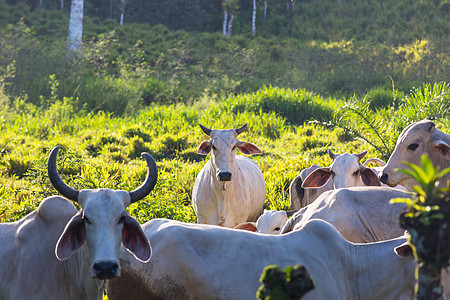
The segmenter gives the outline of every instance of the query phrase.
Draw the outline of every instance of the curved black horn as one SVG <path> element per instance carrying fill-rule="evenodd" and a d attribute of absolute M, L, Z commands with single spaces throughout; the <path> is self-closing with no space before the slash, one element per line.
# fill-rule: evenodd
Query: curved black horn
<path fill-rule="evenodd" d="M 143 198 L 149 194 L 153 190 L 155 185 L 157 181 L 158 171 L 157 166 L 153 158 L 149 153 L 144 152 L 140 155 L 146 160 L 147 164 L 148 170 L 146 178 L 143 184 L 134 191 L 129 192 L 131 200 L 131 204 Z"/>
<path fill-rule="evenodd" d="M 336 156 L 332 151 L 328 149 L 327 152 L 331 159 L 334 160 Z"/>
<path fill-rule="evenodd" d="M 287 216 L 290 217 L 298 211 L 299 210 L 289 210 L 291 211 L 286 211 Z"/>
<path fill-rule="evenodd" d="M 55 189 L 65 197 L 73 201 L 78 202 L 78 197 L 79 191 L 70 187 L 64 183 L 59 174 L 57 170 L 57 162 L 56 160 L 58 151 L 60 147 L 56 145 L 51 151 L 48 160 L 47 168 L 48 170 L 48 175 L 51 182 Z"/>
<path fill-rule="evenodd" d="M 212 129 L 207 128 L 200 124 L 199 124 L 204 133 L 208 135 L 209 136 L 210 136 L 211 130 Z"/>
<path fill-rule="evenodd" d="M 245 129 L 246 131 L 247 125 L 247 124 L 246 122 L 243 126 L 237 129 L 235 129 L 235 130 L 238 135 L 241 134 Z"/>
<path fill-rule="evenodd" d="M 364 151 L 362 152 L 358 154 L 357 154 L 359 162 L 363 157 L 364 159 L 364 157 L 367 153 L 367 151 Z"/>

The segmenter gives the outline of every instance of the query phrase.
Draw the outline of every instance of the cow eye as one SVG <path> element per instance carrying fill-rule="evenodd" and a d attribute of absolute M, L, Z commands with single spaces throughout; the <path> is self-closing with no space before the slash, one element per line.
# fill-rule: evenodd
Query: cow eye
<path fill-rule="evenodd" d="M 358 170 L 354 172 L 354 176 L 358 176 L 360 172 L 359 170 Z"/>
<path fill-rule="evenodd" d="M 84 223 L 91 224 L 90 220 L 85 216 L 84 215 L 82 219 Z"/>
<path fill-rule="evenodd" d="M 212 147 L 213 150 L 217 150 L 215 146 L 213 144 Z"/>
<path fill-rule="evenodd" d="M 414 143 L 410 144 L 407 148 L 412 151 L 413 151 L 417 149 L 419 145 L 417 143 Z"/>
<path fill-rule="evenodd" d="M 236 148 L 236 146 L 233 146 L 232 149 L 233 152 Z"/>
<path fill-rule="evenodd" d="M 273 230 L 278 231 L 280 230 L 280 227 L 277 227 Z"/>
<path fill-rule="evenodd" d="M 125 216 L 121 216 L 118 223 L 121 224 L 119 223 L 124 223 L 125 221 Z"/>

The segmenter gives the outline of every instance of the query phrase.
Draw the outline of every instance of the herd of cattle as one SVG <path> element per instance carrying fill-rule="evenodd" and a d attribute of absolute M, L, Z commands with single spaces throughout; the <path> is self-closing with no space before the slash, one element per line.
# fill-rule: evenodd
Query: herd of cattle
<path fill-rule="evenodd" d="M 158 171 L 154 160 L 148 153 L 142 153 L 149 169 L 144 183 L 134 191 L 103 189 L 75 190 L 64 183 L 57 170 L 56 162 L 58 146 L 51 151 L 48 161 L 48 172 L 52 185 L 65 197 L 53 196 L 42 201 L 36 210 L 16 222 L 0 224 L 0 299 L 102 299 L 105 289 L 109 299 L 255 299 L 262 270 L 268 265 L 276 264 L 283 268 L 289 265 L 304 264 L 317 286 L 302 299 L 413 299 L 416 265 L 404 231 L 399 224 L 399 215 L 407 208 L 403 203 L 390 204 L 390 199 L 412 197 L 408 192 L 416 183 L 404 174 L 394 171 L 408 162 L 419 164 L 421 154 L 427 154 L 435 166 L 450 167 L 450 135 L 438 130 L 432 121 L 425 120 L 408 125 L 399 136 L 395 149 L 387 163 L 374 158 L 361 163 L 366 153 L 354 154 L 329 154 L 333 161 L 329 167 L 313 166 L 304 170 L 292 182 L 290 189 L 291 212 L 263 210 L 266 189 L 263 175 L 255 161 L 243 156 L 235 156 L 235 147 L 245 154 L 262 153 L 253 143 L 238 141 L 237 136 L 246 128 L 219 130 L 200 127 L 211 138 L 201 143 L 197 152 L 211 157 L 197 176 L 192 193 L 193 206 L 200 225 L 164 219 L 155 219 L 141 225 L 127 213 L 127 206 L 149 195 L 156 183 Z M 443 271 L 444 295 L 450 299 L 450 273 Z M 450 179 L 448 173 L 438 185 L 445 186 Z M 376 162 L 380 167 L 368 167 L 368 162 Z M 67 198 L 79 204 L 80 212 Z"/>

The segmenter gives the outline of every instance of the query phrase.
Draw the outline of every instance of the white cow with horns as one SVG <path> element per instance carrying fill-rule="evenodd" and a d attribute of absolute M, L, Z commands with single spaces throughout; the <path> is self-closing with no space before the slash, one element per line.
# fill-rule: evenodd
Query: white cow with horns
<path fill-rule="evenodd" d="M 50 180 L 57 191 L 69 199 L 79 204 L 82 208 L 78 212 L 73 204 L 63 197 L 53 196 L 42 201 L 36 210 L 16 222 L 0 224 L 0 239 L 2 243 L 0 247 L 0 299 L 5 300 L 30 299 L 77 299 L 100 300 L 103 296 L 105 280 L 120 276 L 121 270 L 119 259 L 120 242 L 141 263 L 149 261 L 151 254 L 150 245 L 138 222 L 129 215 L 126 210 L 127 206 L 143 198 L 153 190 L 157 179 L 157 167 L 152 157 L 147 153 L 141 153 L 147 162 L 148 172 L 144 183 L 134 191 L 103 189 L 87 189 L 78 191 L 66 185 L 59 176 L 56 165 L 56 158 L 59 147 L 55 147 L 51 152 L 48 161 L 48 172 Z"/>
<path fill-rule="evenodd" d="M 262 212 L 266 194 L 266 189 L 263 175 L 256 162 L 244 156 L 236 155 L 234 149 L 238 149 L 243 153 L 249 155 L 263 153 L 256 145 L 238 140 L 237 136 L 245 130 L 247 123 L 240 128 L 224 130 L 209 129 L 201 125 L 200 126 L 204 133 L 208 135 L 210 139 L 202 142 L 197 150 L 197 154 L 206 155 L 211 153 L 211 157 L 199 173 L 195 181 L 192 194 L 193 207 L 199 223 L 218 225 L 226 227 L 232 227 L 247 221 L 255 221 Z"/>
<path fill-rule="evenodd" d="M 284 235 L 270 235 L 201 224 L 193 224 L 163 219 L 154 219 L 141 226 L 152 245 L 153 255 L 149 263 L 144 264 L 135 260 L 125 251 L 121 251 L 120 256 L 123 267 L 122 277 L 108 281 L 107 293 L 110 300 L 167 299 L 178 300 L 242 300 L 255 299 L 257 289 L 262 284 L 258 281 L 265 266 L 277 263 L 282 269 L 289 265 L 302 264 L 315 280 L 315 288 L 304 296 L 302 300 L 319 299 L 412 299 L 414 287 L 414 272 L 415 264 L 410 246 L 406 242 L 406 237 L 376 243 L 362 244 L 353 244 L 344 239 L 334 227 L 323 220 L 312 220 L 301 229 Z"/>

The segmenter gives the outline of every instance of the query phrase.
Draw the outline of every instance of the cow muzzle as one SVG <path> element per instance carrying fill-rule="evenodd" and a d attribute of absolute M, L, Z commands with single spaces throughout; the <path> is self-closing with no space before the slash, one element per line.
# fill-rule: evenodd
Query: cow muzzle
<path fill-rule="evenodd" d="M 101 262 L 95 263 L 93 266 L 93 277 L 96 278 L 103 280 L 110 279 L 120 276 L 119 267 L 117 263 L 113 261 L 103 261 Z"/>
<path fill-rule="evenodd" d="M 228 182 L 232 180 L 232 173 L 228 171 L 220 171 L 222 172 L 218 172 L 217 177 L 217 178 L 219 181 Z"/>
<path fill-rule="evenodd" d="M 387 184 L 388 184 L 388 174 L 384 172 L 380 174 L 379 178 L 382 183 Z"/>

